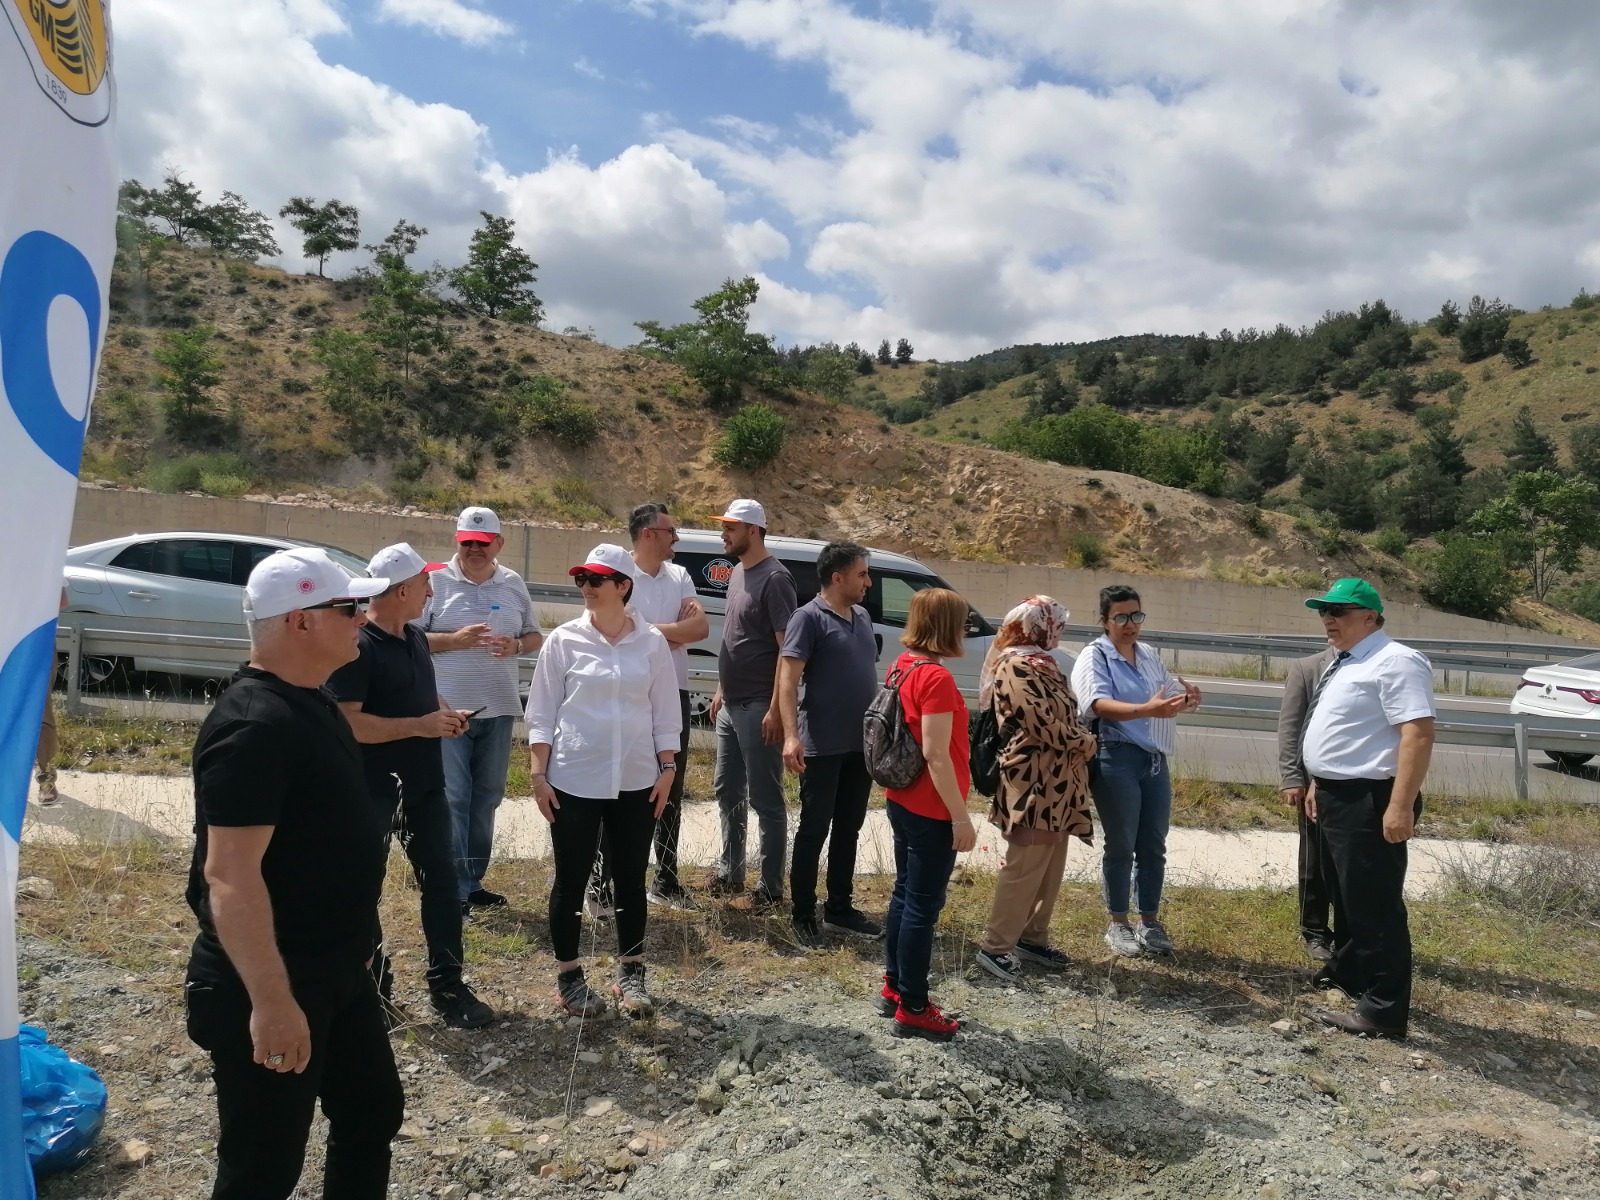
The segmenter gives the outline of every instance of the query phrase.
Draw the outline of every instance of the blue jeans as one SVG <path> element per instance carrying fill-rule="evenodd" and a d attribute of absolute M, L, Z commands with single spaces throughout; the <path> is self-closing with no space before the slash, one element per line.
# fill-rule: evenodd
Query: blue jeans
<path fill-rule="evenodd" d="M 948 883 L 956 861 L 952 823 L 915 814 L 892 800 L 885 805 L 893 836 L 896 876 L 885 925 L 886 983 L 899 993 L 906 1007 L 918 1011 L 928 1003 L 929 973 L 935 928 L 946 899 Z"/>
<path fill-rule="evenodd" d="M 1127 742 L 1102 742 L 1096 756 L 1097 774 L 1090 788 L 1105 833 L 1102 866 L 1104 902 L 1109 915 L 1120 918 L 1129 914 L 1130 880 L 1136 893 L 1140 914 L 1154 918 L 1159 910 L 1164 879 L 1167 834 L 1171 813 L 1171 781 L 1165 756 L 1152 753 Z"/>
<path fill-rule="evenodd" d="M 472 718 L 465 734 L 458 738 L 441 740 L 448 803 L 450 808 L 458 870 L 458 896 L 462 900 L 480 888 L 492 853 L 496 810 L 504 797 L 515 717 Z"/>
<path fill-rule="evenodd" d="M 720 811 L 723 848 L 717 875 L 732 885 L 743 887 L 745 877 L 748 809 L 755 809 L 759 826 L 760 887 L 774 901 L 784 895 L 784 875 L 787 847 L 787 818 L 782 785 L 783 766 L 781 744 L 765 744 L 761 731 L 761 721 L 770 706 L 764 701 L 722 705 L 716 724 L 717 752 L 713 783 Z"/>

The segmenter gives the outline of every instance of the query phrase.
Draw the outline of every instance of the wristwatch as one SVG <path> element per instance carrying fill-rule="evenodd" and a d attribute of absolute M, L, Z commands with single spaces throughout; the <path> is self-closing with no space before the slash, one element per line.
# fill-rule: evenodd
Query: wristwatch
<path fill-rule="evenodd" d="M 658 763 L 658 774 L 664 774 L 668 772 L 672 772 L 676 770 L 676 762 L 667 762 L 665 763 Z"/>

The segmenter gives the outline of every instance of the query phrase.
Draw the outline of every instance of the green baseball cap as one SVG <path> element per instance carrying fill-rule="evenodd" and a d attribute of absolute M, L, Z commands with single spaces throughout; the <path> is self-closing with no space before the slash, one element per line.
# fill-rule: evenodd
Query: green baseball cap
<path fill-rule="evenodd" d="M 1336 580 L 1323 597 L 1309 598 L 1303 602 L 1308 609 L 1320 610 L 1324 605 L 1341 604 L 1353 605 L 1372 610 L 1381 614 L 1384 610 L 1380 595 L 1373 586 L 1361 578 L 1347 577 Z"/>

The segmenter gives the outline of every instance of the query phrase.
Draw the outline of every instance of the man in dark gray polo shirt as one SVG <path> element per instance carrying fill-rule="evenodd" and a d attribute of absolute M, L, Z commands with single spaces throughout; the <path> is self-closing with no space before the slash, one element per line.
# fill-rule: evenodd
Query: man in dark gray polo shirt
<path fill-rule="evenodd" d="M 718 737 L 714 787 L 720 808 L 723 852 L 711 891 L 730 895 L 744 890 L 748 808 L 756 809 L 760 834 L 760 881 L 751 894 L 752 906 L 781 903 L 787 842 L 787 821 L 782 786 L 782 724 L 776 686 L 779 652 L 797 599 L 794 580 L 782 563 L 765 550 L 767 517 L 760 503 L 738 498 L 720 519 L 725 552 L 738 559 L 727 592 L 719 662 L 719 686 L 710 706 Z"/>
<path fill-rule="evenodd" d="M 837 541 L 824 546 L 818 557 L 819 594 L 791 617 L 781 653 L 778 688 L 785 735 L 783 758 L 788 769 L 800 775 L 801 816 L 795 839 L 791 873 L 794 930 L 802 945 L 818 945 L 820 938 L 815 909 L 818 870 L 823 844 L 828 843 L 827 893 L 822 924 L 833 930 L 874 938 L 881 936 L 881 926 L 853 907 L 853 888 L 858 836 L 866 815 L 872 783 L 863 754 L 863 717 L 877 690 L 877 646 L 871 618 L 861 605 L 870 586 L 867 549 L 849 541 Z"/>

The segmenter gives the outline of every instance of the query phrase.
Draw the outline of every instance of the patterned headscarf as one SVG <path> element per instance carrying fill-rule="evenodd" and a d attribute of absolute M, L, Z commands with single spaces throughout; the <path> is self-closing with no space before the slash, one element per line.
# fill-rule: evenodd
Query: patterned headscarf
<path fill-rule="evenodd" d="M 1020 634 L 1019 643 L 1002 648 L 999 633 L 987 654 L 980 673 L 980 705 L 991 704 L 994 679 L 1001 657 L 1010 654 L 1021 655 L 1044 665 L 1056 666 L 1054 659 L 1048 652 L 1056 648 L 1066 631 L 1070 614 L 1058 601 L 1046 595 L 1035 595 L 1026 599 L 1006 614 L 1000 633 L 1013 628 Z"/>

